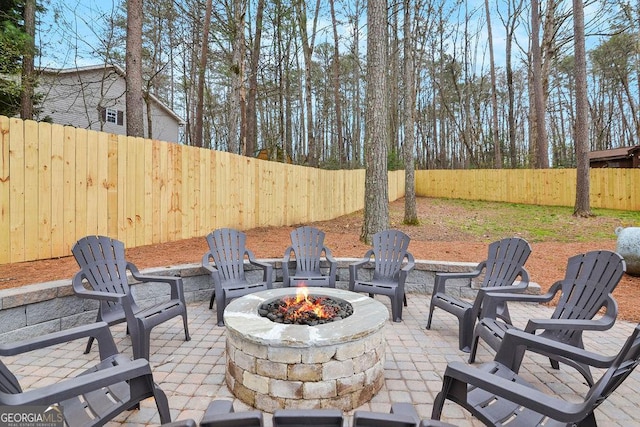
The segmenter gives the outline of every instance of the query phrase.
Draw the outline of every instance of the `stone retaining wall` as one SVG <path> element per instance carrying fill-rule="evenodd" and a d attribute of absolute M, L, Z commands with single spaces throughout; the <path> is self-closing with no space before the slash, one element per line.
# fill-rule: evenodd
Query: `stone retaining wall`
<path fill-rule="evenodd" d="M 11 342 L 70 328 L 79 325 L 95 322 L 98 306 L 97 301 L 81 299 L 74 295 L 70 279 L 0 290 L 0 342 Z M 208 272 L 198 264 L 186 264 L 174 266 L 146 269 L 141 273 L 154 275 L 179 276 L 183 277 L 185 297 L 188 304 L 199 301 L 208 304 L 213 288 Z M 472 271 L 477 263 L 459 263 L 439 261 L 417 260 L 414 270 L 410 273 L 406 286 L 407 293 L 415 292 L 432 293 L 435 272 L 457 272 Z M 169 296 L 169 285 L 151 283 L 132 285 L 132 291 L 139 305 L 144 307 Z M 340 258 L 339 262 L 337 288 L 348 289 L 348 265 L 357 260 L 356 258 Z M 454 293 L 464 298 L 474 298 L 475 291 L 466 280 L 448 282 L 448 287 L 456 288 Z M 281 259 L 265 259 L 274 265 L 274 287 L 282 286 Z M 253 266 L 247 265 L 247 279 L 255 281 L 260 281 L 262 271 Z M 536 284 L 531 284 L 531 292 L 537 293 L 539 289 Z"/>

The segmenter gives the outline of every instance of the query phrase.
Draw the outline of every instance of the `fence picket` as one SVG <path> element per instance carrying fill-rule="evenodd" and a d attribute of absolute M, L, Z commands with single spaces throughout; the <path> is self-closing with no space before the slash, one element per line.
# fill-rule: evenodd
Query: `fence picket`
<path fill-rule="evenodd" d="M 75 231 L 70 241 L 73 246 L 75 236 L 87 234 L 88 222 L 88 217 L 93 215 L 95 211 L 95 207 L 88 204 L 88 145 L 88 135 L 86 129 L 75 129 L 75 151 L 76 155 L 75 162 L 75 177 L 73 183 L 75 194 L 75 212 L 86 212 L 86 215 L 74 215 L 73 222 L 75 226 Z"/>
<path fill-rule="evenodd" d="M 25 179 L 24 154 L 24 129 L 21 122 L 17 119 L 10 119 L 10 126 L 9 142 L 10 148 L 9 153 L 10 171 L 9 175 L 10 189 L 10 257 L 12 262 L 20 261 L 26 258 L 24 249 L 25 245 L 24 236 L 24 231 L 25 217 L 28 213 L 25 211 L 24 184 Z"/>
<path fill-rule="evenodd" d="M 33 258 L 38 256 L 39 228 L 39 198 L 38 193 L 39 181 L 38 124 L 35 122 L 26 122 L 24 129 L 24 201 L 25 205 L 24 234 L 24 249 L 26 258 Z"/>
<path fill-rule="evenodd" d="M 114 237 L 119 236 L 119 204 L 120 196 L 118 180 L 118 168 L 120 162 L 118 158 L 118 149 L 119 139 L 117 135 L 113 134 L 109 134 L 108 140 L 107 179 L 107 235 Z"/>
<path fill-rule="evenodd" d="M 86 144 L 87 148 L 86 161 L 86 203 L 87 207 L 86 224 L 86 229 L 85 233 L 88 235 L 98 235 L 98 221 L 99 211 L 98 206 L 99 194 L 98 165 L 99 148 L 98 145 L 98 133 L 95 131 L 88 131 L 86 134 Z"/>

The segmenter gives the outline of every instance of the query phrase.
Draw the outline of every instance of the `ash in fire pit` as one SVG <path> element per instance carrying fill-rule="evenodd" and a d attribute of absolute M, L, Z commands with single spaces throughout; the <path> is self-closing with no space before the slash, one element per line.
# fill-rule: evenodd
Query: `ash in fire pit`
<path fill-rule="evenodd" d="M 297 292 L 296 296 L 287 296 L 270 300 L 262 303 L 258 309 L 260 316 L 265 317 L 276 323 L 303 325 L 313 326 L 341 320 L 353 314 L 353 308 L 351 304 L 341 299 L 322 295 L 309 295 L 307 287 L 300 287 Z"/>

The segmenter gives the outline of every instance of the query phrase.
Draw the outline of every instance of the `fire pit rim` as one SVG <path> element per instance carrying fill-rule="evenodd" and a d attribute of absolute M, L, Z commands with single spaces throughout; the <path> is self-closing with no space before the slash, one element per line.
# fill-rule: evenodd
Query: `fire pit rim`
<path fill-rule="evenodd" d="M 384 327 L 389 317 L 388 309 L 384 304 L 366 295 L 356 293 L 346 290 L 331 288 L 309 288 L 311 295 L 320 294 L 342 299 L 350 303 L 353 307 L 353 314 L 342 320 L 314 326 L 276 323 L 258 314 L 258 307 L 264 302 L 271 299 L 295 294 L 297 289 L 293 287 L 287 287 L 256 292 L 236 299 L 229 303 L 224 312 L 224 320 L 228 333 L 237 334 L 248 340 L 257 344 L 275 347 L 304 347 L 323 346 L 353 341 L 363 336 L 367 336 Z"/>

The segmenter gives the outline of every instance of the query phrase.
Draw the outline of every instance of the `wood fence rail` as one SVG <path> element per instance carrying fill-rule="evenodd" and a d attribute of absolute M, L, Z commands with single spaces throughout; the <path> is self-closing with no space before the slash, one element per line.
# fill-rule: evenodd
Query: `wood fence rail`
<path fill-rule="evenodd" d="M 363 209 L 365 170 L 324 170 L 255 159 L 223 152 L 152 140 L 148 140 L 0 116 L 0 142 L 2 158 L 0 168 L 0 264 L 68 256 L 72 245 L 80 238 L 92 234 L 103 234 L 122 240 L 128 248 L 202 236 L 219 227 L 249 228 L 300 224 L 330 219 Z M 416 195 L 421 196 L 502 201 L 506 202 L 572 206 L 575 198 L 575 169 L 557 170 L 433 170 L 416 172 Z M 629 210 L 640 210 L 640 170 L 618 169 L 591 170 L 592 206 Z M 404 196 L 404 171 L 389 172 L 389 199 L 395 200 Z"/>

